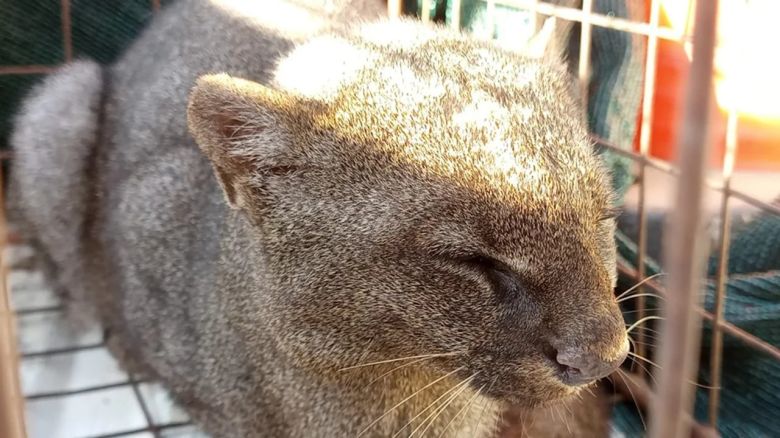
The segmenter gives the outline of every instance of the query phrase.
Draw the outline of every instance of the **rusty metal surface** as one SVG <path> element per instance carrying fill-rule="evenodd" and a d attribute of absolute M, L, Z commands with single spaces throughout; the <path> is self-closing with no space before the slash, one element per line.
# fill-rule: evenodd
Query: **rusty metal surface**
<path fill-rule="evenodd" d="M 710 141 L 709 134 L 713 76 L 714 54 L 716 39 L 717 2 L 697 2 L 694 28 L 691 70 L 687 87 L 682 126 L 677 148 L 680 173 L 677 186 L 675 206 L 665 234 L 665 253 L 669 274 L 669 291 L 662 305 L 665 319 L 661 325 L 661 337 L 658 355 L 659 369 L 657 392 L 651 403 L 650 436 L 654 438 L 670 438 L 689 436 L 692 423 L 684 419 L 693 408 L 693 388 L 689 383 L 698 364 L 701 317 L 696 313 L 698 293 L 703 286 L 705 256 L 702 201 L 704 188 L 706 165 L 709 158 Z"/>
<path fill-rule="evenodd" d="M 5 213 L 2 167 L 0 167 L 0 226 L 0 437 L 17 438 L 26 438 L 26 430 L 24 418 L 24 405 L 18 373 L 19 365 L 19 357 L 16 344 L 15 321 L 15 316 L 12 310 L 7 285 L 7 271 L 5 263 L 5 250 L 7 243 L 7 231 Z"/>
<path fill-rule="evenodd" d="M 652 127 L 653 105 L 653 98 L 655 91 L 656 67 L 657 58 L 658 36 L 652 33 L 648 38 L 645 66 L 645 74 L 643 90 L 642 113 L 640 133 L 640 154 L 644 159 L 649 156 Z M 646 159 L 639 162 L 637 181 L 639 185 L 638 214 L 639 229 L 637 238 L 638 252 L 636 281 L 640 285 L 637 291 L 638 296 L 636 301 L 637 315 L 637 320 L 640 320 L 646 316 L 646 298 L 643 294 L 645 289 L 641 284 L 645 277 L 645 257 L 647 253 L 647 211 L 646 200 L 647 180 L 646 172 L 647 168 Z M 643 357 L 647 357 L 645 332 L 640 330 L 636 335 L 636 355 Z M 651 0 L 650 26 L 658 27 L 660 11 L 660 0 Z M 641 375 L 643 371 L 637 370 Z"/>
<path fill-rule="evenodd" d="M 716 281 L 715 307 L 713 314 L 713 331 L 712 348 L 710 356 L 710 365 L 711 375 L 708 406 L 709 421 L 711 426 L 717 427 L 718 411 L 720 400 L 720 391 L 722 368 L 723 332 L 719 324 L 723 319 L 725 304 L 726 287 L 731 225 L 730 196 L 729 192 L 737 148 L 737 116 L 736 111 L 732 109 L 729 113 L 726 134 L 727 138 L 722 173 L 724 188 L 722 195 L 720 217 L 718 266 Z"/>

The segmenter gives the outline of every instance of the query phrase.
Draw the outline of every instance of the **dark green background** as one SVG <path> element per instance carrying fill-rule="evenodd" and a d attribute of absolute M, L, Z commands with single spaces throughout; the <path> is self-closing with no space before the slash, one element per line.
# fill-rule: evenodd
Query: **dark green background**
<path fill-rule="evenodd" d="M 0 66 L 21 66 L 34 65 L 57 66 L 65 61 L 61 20 L 61 0 L 0 0 Z M 72 0 L 70 9 L 73 55 L 74 59 L 86 57 L 102 63 L 110 63 L 133 39 L 153 14 L 151 0 Z M 12 117 L 20 101 L 31 86 L 42 78 L 41 74 L 0 75 L 0 148 L 7 149 Z"/>

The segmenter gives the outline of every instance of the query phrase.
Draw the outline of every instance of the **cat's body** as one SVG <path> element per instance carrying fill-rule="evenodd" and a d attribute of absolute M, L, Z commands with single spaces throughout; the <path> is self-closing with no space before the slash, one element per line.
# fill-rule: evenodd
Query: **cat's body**
<path fill-rule="evenodd" d="M 182 0 L 161 16 L 114 66 L 102 68 L 88 62 L 77 63 L 48 79 L 26 103 L 15 132 L 14 188 L 22 215 L 46 255 L 53 279 L 68 293 L 95 304 L 117 352 L 130 368 L 162 381 L 206 430 L 219 437 L 284 436 L 392 436 L 395 432 L 453 436 L 484 435 L 495 426 L 497 411 L 505 401 L 535 405 L 573 394 L 579 377 L 547 365 L 550 356 L 564 364 L 584 348 L 610 364 L 623 358 L 625 345 L 622 321 L 610 293 L 615 272 L 610 220 L 601 217 L 609 201 L 602 171 L 590 151 L 562 69 L 504 53 L 486 45 L 409 24 L 370 27 L 361 37 L 324 37 L 298 49 L 277 68 L 299 42 L 334 26 L 332 19 L 290 2 L 268 1 L 251 19 L 239 0 Z M 470 253 L 484 254 L 500 262 L 495 279 L 474 272 Z M 205 155 L 188 133 L 187 96 L 200 75 L 222 71 L 272 88 L 219 76 L 203 80 L 190 101 L 189 126 Z M 427 354 L 447 355 L 356 367 L 360 364 Z M 490 294 L 493 282 L 512 296 Z M 515 131 L 524 120 L 541 128 Z M 569 296 L 573 284 L 589 292 Z M 547 303 L 554 292 L 564 306 Z M 515 146 L 492 142 L 510 138 Z"/>

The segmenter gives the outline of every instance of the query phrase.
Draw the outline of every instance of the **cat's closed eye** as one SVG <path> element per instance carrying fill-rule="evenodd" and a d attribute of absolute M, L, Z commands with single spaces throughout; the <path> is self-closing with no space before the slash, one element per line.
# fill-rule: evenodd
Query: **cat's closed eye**
<path fill-rule="evenodd" d="M 516 298 L 520 294 L 525 292 L 522 279 L 513 269 L 506 264 L 492 257 L 479 254 L 461 258 L 461 262 L 472 268 L 477 270 L 487 278 L 499 298 L 503 300 Z"/>

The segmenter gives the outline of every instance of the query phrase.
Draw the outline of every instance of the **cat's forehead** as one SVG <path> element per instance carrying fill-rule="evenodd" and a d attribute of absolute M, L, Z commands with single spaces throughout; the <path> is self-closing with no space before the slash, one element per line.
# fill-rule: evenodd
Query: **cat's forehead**
<path fill-rule="evenodd" d="M 501 50 L 485 42 L 468 39 L 441 29 L 435 29 L 404 22 L 390 24 L 382 23 L 367 26 L 357 35 L 346 36 L 326 35 L 318 37 L 298 46 L 280 61 L 275 72 L 275 82 L 278 87 L 301 96 L 329 101 L 341 87 L 354 85 L 357 73 L 363 71 L 377 72 L 399 88 L 416 87 L 417 81 L 430 82 L 431 78 L 446 79 L 446 75 L 454 75 L 463 80 L 489 80 L 498 85 L 520 87 L 533 84 L 537 77 L 540 65 L 536 60 Z"/>
<path fill-rule="evenodd" d="M 363 39 L 327 36 L 319 38 L 301 46 L 279 65 L 275 84 L 291 93 L 327 103 L 329 125 L 351 138 L 362 138 L 386 148 L 386 152 L 437 174 L 476 180 L 495 187 L 501 186 L 544 194 L 553 187 L 573 193 L 592 183 L 593 160 L 584 126 L 576 120 L 575 103 L 567 96 L 561 72 L 536 60 L 509 53 L 484 43 L 410 24 L 404 38 L 392 39 L 372 27 Z"/>
<path fill-rule="evenodd" d="M 363 135 L 375 136 L 394 152 L 405 158 L 435 169 L 436 173 L 473 177 L 503 185 L 540 189 L 551 179 L 568 180 L 574 185 L 582 175 L 571 156 L 580 156 L 579 165 L 590 162 L 590 151 L 585 130 L 572 115 L 566 104 L 536 88 L 535 84 L 518 81 L 503 81 L 489 75 L 481 75 L 456 67 L 440 68 L 431 60 L 415 63 L 388 62 L 375 64 L 372 68 L 357 73 L 354 83 L 340 90 L 334 100 L 332 109 L 338 126 L 362 131 Z M 547 74 L 541 66 L 527 74 L 542 77 Z"/>
<path fill-rule="evenodd" d="M 328 36 L 317 38 L 297 48 L 278 65 L 275 78 L 276 86 L 292 94 L 327 103 L 346 118 L 361 115 L 375 119 L 400 118 L 403 123 L 395 131 L 421 128 L 414 123 L 420 121 L 432 129 L 439 128 L 458 131 L 462 134 L 477 130 L 480 136 L 488 136 L 497 141 L 510 136 L 512 125 L 531 123 L 534 117 L 548 117 L 542 113 L 558 102 L 537 84 L 550 81 L 558 74 L 534 60 L 504 52 L 483 42 L 467 40 L 459 36 L 401 22 L 404 37 L 384 40 L 387 26 L 368 26 L 367 37 L 362 39 Z M 418 115 L 412 120 L 406 120 L 413 114 Z"/>

